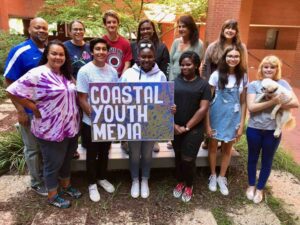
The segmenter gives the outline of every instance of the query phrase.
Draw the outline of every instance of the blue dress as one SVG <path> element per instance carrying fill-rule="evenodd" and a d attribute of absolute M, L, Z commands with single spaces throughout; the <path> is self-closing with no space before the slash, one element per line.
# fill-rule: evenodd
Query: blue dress
<path fill-rule="evenodd" d="M 215 96 L 213 100 L 210 105 L 209 115 L 210 117 L 210 124 L 213 131 L 213 138 L 220 141 L 229 142 L 236 138 L 236 132 L 240 126 L 241 115 L 240 96 L 238 88 L 236 84 L 233 88 L 228 88 L 220 89 L 216 90 Z"/>

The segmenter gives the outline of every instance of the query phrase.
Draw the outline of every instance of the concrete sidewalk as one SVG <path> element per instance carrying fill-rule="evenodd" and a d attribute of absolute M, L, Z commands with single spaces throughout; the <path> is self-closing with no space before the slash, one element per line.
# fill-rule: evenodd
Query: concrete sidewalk
<path fill-rule="evenodd" d="M 298 109 L 292 109 L 293 116 L 295 117 L 296 121 L 296 126 L 294 129 L 290 130 L 285 130 L 283 131 L 282 140 L 282 144 L 287 151 L 292 155 L 295 161 L 299 164 L 300 164 L 300 118 L 300 110 Z M 293 89 L 299 100 L 300 98 L 300 88 L 296 87 L 293 87 Z M 292 82 L 291 85 L 293 85 Z"/>

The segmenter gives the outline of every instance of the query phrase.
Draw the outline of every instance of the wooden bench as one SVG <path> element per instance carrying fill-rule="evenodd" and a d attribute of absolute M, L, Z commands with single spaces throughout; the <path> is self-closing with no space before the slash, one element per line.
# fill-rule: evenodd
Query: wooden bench
<path fill-rule="evenodd" d="M 113 170 L 128 169 L 129 167 L 129 157 L 121 148 L 119 143 L 115 143 L 117 144 L 113 144 L 110 150 L 108 168 L 109 170 Z M 175 166 L 174 161 L 174 151 L 167 148 L 167 143 L 159 143 L 160 147 L 159 153 L 153 153 L 152 168 L 169 168 Z M 80 144 L 78 150 L 80 158 L 72 161 L 72 171 L 86 171 L 85 159 L 86 161 L 86 151 Z M 209 166 L 208 157 L 208 151 L 203 149 L 200 147 L 196 161 L 196 167 L 204 167 Z M 237 164 L 237 159 L 240 155 L 237 151 L 233 150 L 231 162 L 231 166 Z M 217 164 L 220 165 L 220 151 L 218 150 Z"/>

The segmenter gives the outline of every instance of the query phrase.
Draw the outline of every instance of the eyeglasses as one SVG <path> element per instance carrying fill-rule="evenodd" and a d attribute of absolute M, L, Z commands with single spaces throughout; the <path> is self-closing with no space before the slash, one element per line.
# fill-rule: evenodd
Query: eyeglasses
<path fill-rule="evenodd" d="M 150 43 L 142 43 L 138 46 L 142 49 L 145 48 L 151 48 L 152 46 L 152 44 Z"/>

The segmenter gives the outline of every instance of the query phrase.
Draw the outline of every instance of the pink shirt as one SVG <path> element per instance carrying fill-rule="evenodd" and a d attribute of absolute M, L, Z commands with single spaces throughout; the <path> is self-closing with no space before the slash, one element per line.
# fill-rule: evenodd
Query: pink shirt
<path fill-rule="evenodd" d="M 42 65 L 29 71 L 19 79 L 12 84 L 7 89 L 8 92 L 16 96 L 34 101 L 41 114 L 41 118 L 33 118 L 31 125 L 31 130 L 34 135 L 39 138 L 44 140 L 61 142 L 67 137 L 73 137 L 79 132 L 79 123 L 80 119 L 79 114 L 78 107 L 76 103 L 76 85 L 71 81 L 67 80 L 64 76 L 56 74 L 44 65 Z"/>

